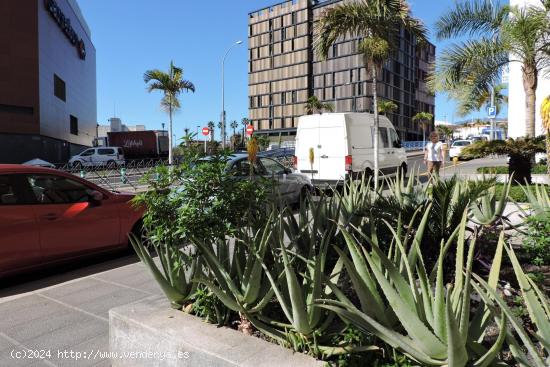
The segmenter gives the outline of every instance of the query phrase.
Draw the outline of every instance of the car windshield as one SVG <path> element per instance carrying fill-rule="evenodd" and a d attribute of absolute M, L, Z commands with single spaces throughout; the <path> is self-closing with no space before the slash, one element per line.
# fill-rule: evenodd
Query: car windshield
<path fill-rule="evenodd" d="M 470 142 L 468 141 L 458 141 L 454 142 L 452 146 L 454 147 L 458 147 L 470 145 Z"/>

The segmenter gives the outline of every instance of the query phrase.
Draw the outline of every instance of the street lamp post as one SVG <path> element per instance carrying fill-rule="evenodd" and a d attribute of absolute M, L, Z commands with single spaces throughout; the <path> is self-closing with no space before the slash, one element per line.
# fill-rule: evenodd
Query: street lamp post
<path fill-rule="evenodd" d="M 224 66 L 225 60 L 232 48 L 243 43 L 239 40 L 229 47 L 224 55 L 224 56 L 222 60 L 222 108 L 221 119 L 222 125 L 221 129 L 222 141 L 222 148 L 225 149 L 226 131 L 226 119 L 225 106 L 224 83 Z"/>

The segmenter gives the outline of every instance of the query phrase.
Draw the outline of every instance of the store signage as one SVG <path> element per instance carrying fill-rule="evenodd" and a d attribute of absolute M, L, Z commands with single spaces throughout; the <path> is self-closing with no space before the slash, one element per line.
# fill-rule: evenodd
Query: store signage
<path fill-rule="evenodd" d="M 78 54 L 80 58 L 84 60 L 86 56 L 86 52 L 85 45 L 83 39 L 79 37 L 74 29 L 71 25 L 70 19 L 64 15 L 62 11 L 59 7 L 55 0 L 45 0 L 45 4 L 46 8 L 68 39 L 77 49 Z"/>

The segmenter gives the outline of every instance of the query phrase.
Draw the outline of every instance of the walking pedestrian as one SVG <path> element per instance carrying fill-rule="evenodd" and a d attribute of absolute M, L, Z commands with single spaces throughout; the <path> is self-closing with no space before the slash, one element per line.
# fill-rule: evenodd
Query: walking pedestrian
<path fill-rule="evenodd" d="M 426 145 L 424 149 L 424 162 L 427 166 L 428 171 L 431 176 L 439 176 L 440 169 L 444 164 L 444 155 L 443 143 L 439 141 L 439 136 L 437 132 L 433 131 L 430 134 L 430 141 Z"/>

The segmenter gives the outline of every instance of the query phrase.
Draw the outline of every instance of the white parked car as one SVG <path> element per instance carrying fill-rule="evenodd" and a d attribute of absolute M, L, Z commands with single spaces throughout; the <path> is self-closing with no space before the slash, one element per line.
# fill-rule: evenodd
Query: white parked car
<path fill-rule="evenodd" d="M 346 179 L 359 177 L 363 174 L 372 175 L 374 171 L 374 149 L 373 145 L 374 121 L 374 115 L 366 113 L 327 113 L 300 117 L 297 130 L 294 164 L 297 171 L 308 175 L 315 186 L 324 186 L 342 184 Z M 379 124 L 379 170 L 384 175 L 395 175 L 398 169 L 407 170 L 407 156 L 393 125 L 387 117 L 380 115 Z M 310 161 L 310 152 L 313 152 L 313 165 Z"/>
<path fill-rule="evenodd" d="M 104 167 L 115 168 L 125 163 L 123 149 L 119 147 L 97 147 L 88 149 L 70 158 L 69 163 L 70 167 L 74 168 L 85 167 Z"/>
<path fill-rule="evenodd" d="M 455 157 L 460 157 L 460 154 L 463 148 L 472 144 L 472 140 L 455 140 L 451 145 L 451 146 L 449 150 L 449 159 L 451 160 Z"/>

